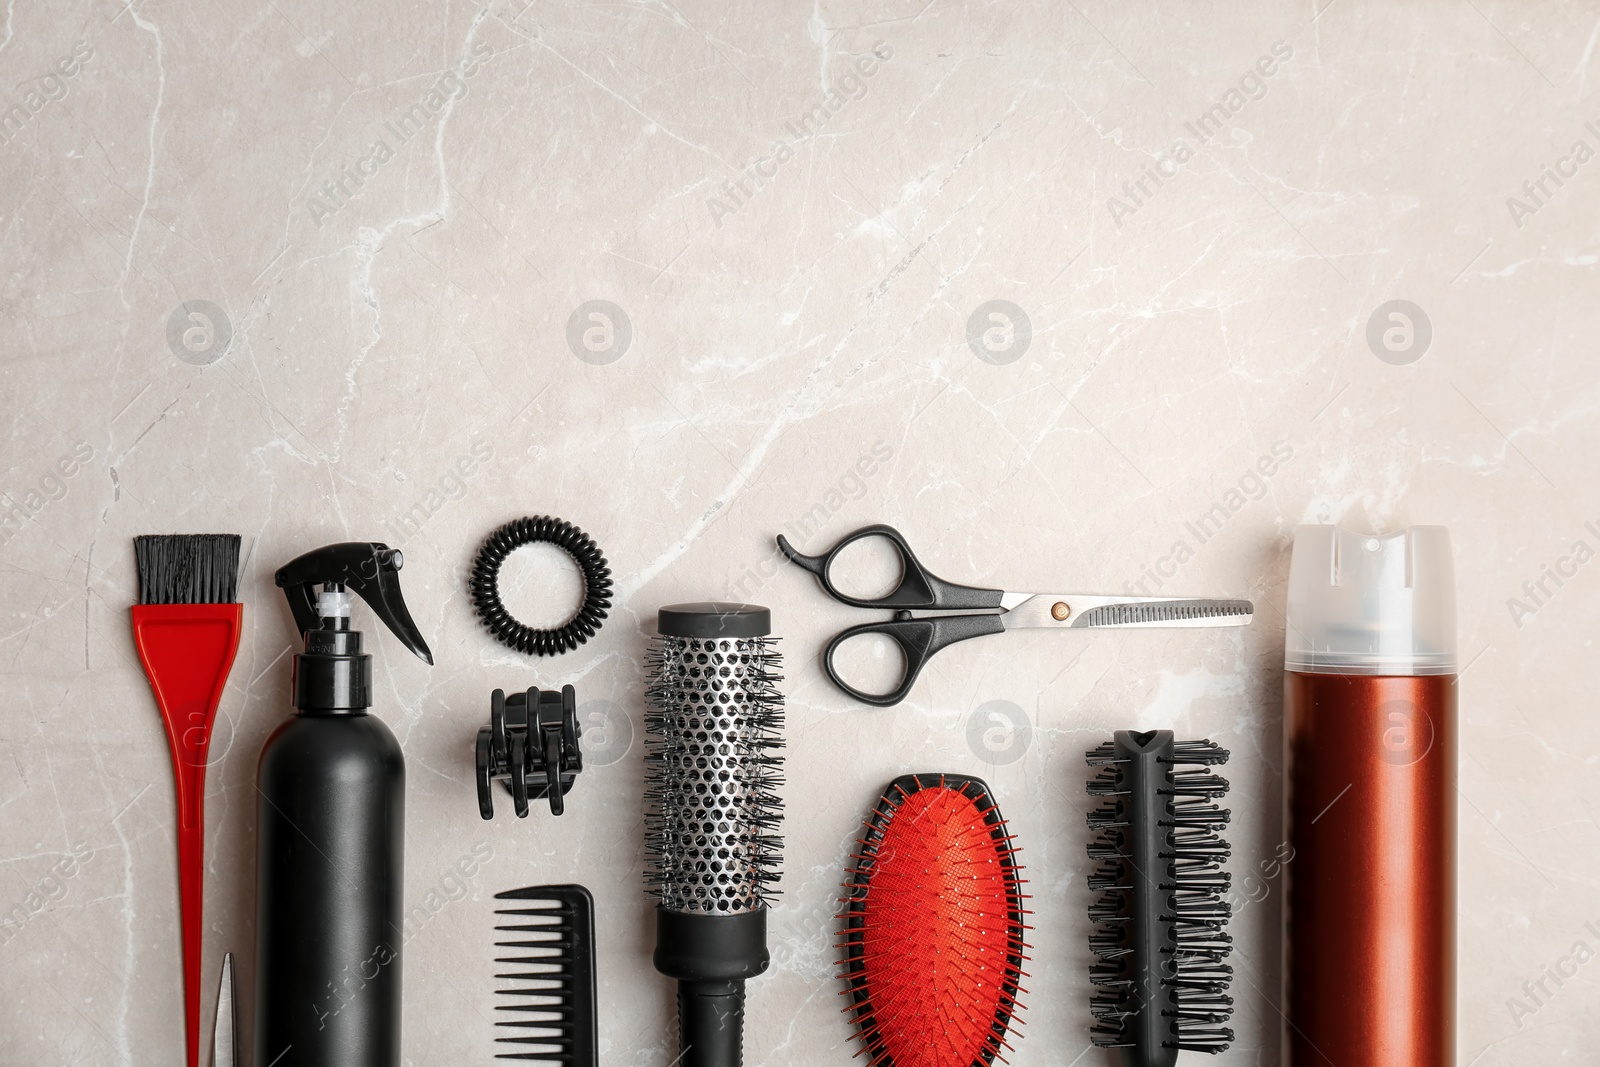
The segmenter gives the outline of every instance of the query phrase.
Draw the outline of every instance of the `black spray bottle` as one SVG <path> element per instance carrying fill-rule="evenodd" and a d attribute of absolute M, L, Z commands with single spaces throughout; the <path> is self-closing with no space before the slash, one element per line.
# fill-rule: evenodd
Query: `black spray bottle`
<path fill-rule="evenodd" d="M 390 729 L 367 711 L 372 702 L 372 667 L 359 632 L 350 629 L 351 592 L 361 597 L 406 647 L 431 665 L 431 656 L 402 599 L 398 579 L 403 555 L 383 544 L 353 542 L 327 546 L 301 556 L 276 572 L 306 646 L 294 661 L 294 716 L 272 733 L 262 749 L 258 769 L 258 862 L 255 1063 L 277 1067 L 398 1067 L 401 1061 L 401 961 L 405 771 L 401 749 Z"/>

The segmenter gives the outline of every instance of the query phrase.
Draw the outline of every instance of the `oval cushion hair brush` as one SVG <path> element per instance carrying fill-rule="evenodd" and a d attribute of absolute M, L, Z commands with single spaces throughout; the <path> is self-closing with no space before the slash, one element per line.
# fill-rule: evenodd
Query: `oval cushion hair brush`
<path fill-rule="evenodd" d="M 648 693 L 645 814 L 648 884 L 658 899 L 655 968 L 678 982 L 681 1067 L 737 1067 L 741 1063 L 745 981 L 765 971 L 769 962 L 766 940 L 766 904 L 781 860 L 779 780 L 782 714 L 769 610 L 761 606 L 721 603 L 694 603 L 662 608 L 647 665 L 652 677 Z"/>
<path fill-rule="evenodd" d="M 846 886 L 843 972 L 851 1017 L 871 1064 L 883 1067 L 983 1067 L 998 1058 L 1017 1014 L 1026 943 L 1021 872 L 1012 836 L 984 781 L 963 775 L 930 773 L 901 776 L 889 784 L 866 821 Z"/>
<path fill-rule="evenodd" d="M 1094 956 L 1091 1038 L 1096 1045 L 1119 1050 L 1122 1067 L 1173 1067 L 1181 1050 L 1218 1053 L 1230 1047 L 1234 1033 L 1224 1025 L 1232 1014 L 1232 1000 L 1225 994 L 1233 972 L 1223 961 L 1232 948 L 1225 929 L 1232 907 L 1222 899 L 1231 882 L 1222 866 L 1230 850 L 1218 833 L 1230 815 L 1211 801 L 1227 793 L 1228 783 L 1209 769 L 1228 760 L 1228 752 L 1209 741 L 1174 742 L 1172 731 L 1116 731 L 1114 739 L 1085 754 L 1089 766 L 1102 768 L 1088 784 L 1089 795 L 1107 799 L 1086 817 L 1097 838 L 1088 846 L 1089 859 L 1101 861 L 1089 878 L 1089 889 L 1100 892 L 1088 915 L 1098 926 L 1088 940 Z"/>
<path fill-rule="evenodd" d="M 131 608 L 134 643 L 165 723 L 176 781 L 187 1050 L 189 1067 L 200 1067 L 200 1022 L 205 775 L 212 726 L 240 641 L 243 605 L 235 603 L 240 535 L 147 535 L 134 538 L 141 602 Z"/>

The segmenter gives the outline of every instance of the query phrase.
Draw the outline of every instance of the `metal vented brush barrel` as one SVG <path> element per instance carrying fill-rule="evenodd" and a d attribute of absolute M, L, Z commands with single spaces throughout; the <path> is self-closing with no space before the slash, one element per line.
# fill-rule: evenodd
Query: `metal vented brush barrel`
<path fill-rule="evenodd" d="M 686 1067 L 737 1067 L 742 1061 L 744 982 L 767 969 L 766 907 L 781 864 L 780 799 L 782 700 L 768 608 L 745 604 L 695 603 L 662 608 L 647 662 L 651 677 L 648 694 L 645 812 L 648 886 L 658 899 L 656 969 L 679 982 L 680 1061 Z"/>

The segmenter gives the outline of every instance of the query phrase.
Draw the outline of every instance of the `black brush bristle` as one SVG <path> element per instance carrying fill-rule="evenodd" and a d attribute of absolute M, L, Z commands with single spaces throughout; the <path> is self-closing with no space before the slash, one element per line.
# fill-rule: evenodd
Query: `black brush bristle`
<path fill-rule="evenodd" d="M 598 1061 L 594 915 L 593 898 L 585 887 L 571 884 L 528 887 L 495 894 L 497 900 L 527 901 L 530 906 L 498 909 L 495 914 L 511 918 L 496 927 L 496 931 L 514 935 L 515 939 L 495 941 L 496 949 L 512 949 L 518 954 L 497 956 L 494 962 L 518 968 L 496 974 L 497 979 L 517 983 L 514 987 L 496 989 L 499 995 L 516 999 L 516 1003 L 497 1003 L 496 1010 L 511 1014 L 495 1023 L 514 1032 L 514 1036 L 498 1037 L 496 1042 L 517 1050 L 497 1053 L 497 1058 L 545 1063 L 557 1067 L 595 1067 Z"/>
<path fill-rule="evenodd" d="M 206 534 L 202 535 L 144 535 L 134 537 L 141 604 L 184 604 L 233 603 L 237 601 L 237 582 L 241 537 L 235 534 Z"/>
<path fill-rule="evenodd" d="M 1231 881 L 1222 867 L 1230 852 L 1220 833 L 1230 813 L 1211 802 L 1227 793 L 1228 782 L 1208 768 L 1227 762 L 1229 753 L 1209 741 L 1175 742 L 1171 731 L 1118 731 L 1112 740 L 1085 754 L 1089 765 L 1101 769 L 1088 783 L 1088 793 L 1106 800 L 1086 817 L 1096 837 L 1088 847 L 1088 856 L 1099 863 L 1089 876 L 1089 888 L 1099 894 L 1088 914 L 1098 926 L 1088 941 L 1094 955 L 1091 1039 L 1101 1047 L 1121 1049 L 1123 1067 L 1172 1067 L 1181 1050 L 1218 1053 L 1231 1045 L 1231 969 L 1224 961 L 1232 946 L 1225 929 L 1232 908 L 1223 900 Z"/>

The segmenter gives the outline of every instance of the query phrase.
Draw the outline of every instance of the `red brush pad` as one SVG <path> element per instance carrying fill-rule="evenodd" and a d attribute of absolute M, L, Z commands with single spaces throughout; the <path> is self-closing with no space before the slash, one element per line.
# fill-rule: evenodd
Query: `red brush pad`
<path fill-rule="evenodd" d="M 1017 869 L 1009 862 L 1010 847 L 1002 832 L 999 841 L 975 800 L 953 787 L 922 788 L 900 801 L 876 842 L 865 892 L 853 913 L 860 919 L 860 952 L 852 984 L 866 993 L 871 1015 L 858 1014 L 874 1063 L 892 1063 L 897 1067 L 966 1067 L 990 1062 L 995 1052 L 994 1025 L 998 1017 L 1003 1029 L 1013 1010 L 1021 929 Z"/>

